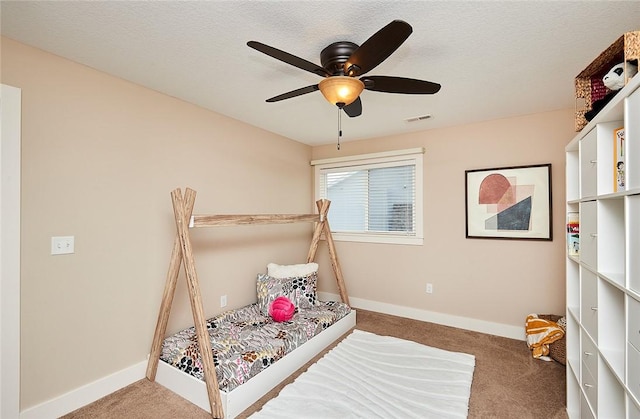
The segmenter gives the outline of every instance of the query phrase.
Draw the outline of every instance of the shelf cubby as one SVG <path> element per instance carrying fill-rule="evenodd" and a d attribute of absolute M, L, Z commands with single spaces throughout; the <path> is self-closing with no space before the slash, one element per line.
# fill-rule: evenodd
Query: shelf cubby
<path fill-rule="evenodd" d="M 577 320 L 573 316 L 569 315 L 567 318 L 566 349 L 567 363 L 568 371 L 571 372 L 576 380 L 580 382 L 580 369 L 579 367 L 581 355 L 580 336 L 581 331 Z"/>
<path fill-rule="evenodd" d="M 581 394 L 579 386 L 578 387 L 579 380 L 575 375 L 573 380 L 567 380 L 567 412 L 570 417 L 580 417 L 580 400 Z M 566 374 L 573 374 L 573 370 L 568 369 Z"/>
<path fill-rule="evenodd" d="M 574 315 L 576 319 L 580 319 L 580 270 L 579 265 L 574 259 L 572 263 L 567 263 L 566 268 L 566 278 L 567 300 L 567 310 Z"/>
<path fill-rule="evenodd" d="M 580 263 L 585 265 L 596 271 L 597 267 L 597 211 L 598 207 L 596 201 L 580 202 L 579 218 L 580 216 L 580 250 L 579 257 Z"/>
<path fill-rule="evenodd" d="M 571 177 L 566 177 L 566 201 L 577 201 L 580 197 L 580 193 L 579 170 L 580 166 L 578 149 L 577 149 L 570 151 L 566 153 L 566 168 L 567 173 L 572 173 L 575 175 Z"/>
<path fill-rule="evenodd" d="M 630 419 L 640 419 L 640 406 L 639 408 L 634 402 L 631 397 L 627 397 L 627 408 L 628 414 L 627 418 Z"/>
<path fill-rule="evenodd" d="M 625 198 L 626 240 L 626 269 L 628 281 L 627 287 L 640 295 L 640 261 L 638 255 L 640 255 L 640 195 L 632 195 Z"/>
<path fill-rule="evenodd" d="M 598 417 L 607 418 L 625 418 L 625 392 L 624 388 L 618 380 L 615 374 L 601 358 L 599 366 L 598 377 Z"/>
<path fill-rule="evenodd" d="M 626 189 L 629 190 L 640 188 L 640 89 L 635 89 L 625 100 L 624 106 L 625 118 L 624 122 L 625 130 L 625 156 L 628 160 L 625 164 Z"/>
<path fill-rule="evenodd" d="M 630 396 L 640 400 L 640 351 L 636 348 L 630 343 L 628 343 L 628 352 L 629 356 L 627 370 L 627 379 L 626 384 L 629 389 L 631 394 Z"/>
<path fill-rule="evenodd" d="M 584 329 L 597 344 L 598 338 L 598 316 L 599 312 L 598 301 L 598 280 L 597 275 L 585 267 L 581 267 L 580 273 L 581 281 L 580 321 Z"/>
<path fill-rule="evenodd" d="M 625 337 L 626 333 L 625 310 L 625 293 L 611 284 L 605 281 L 600 280 L 598 283 L 598 344 L 599 350 L 619 380 L 623 382 L 625 375 L 625 351 L 626 341 Z"/>
<path fill-rule="evenodd" d="M 598 272 L 607 276 L 607 278 L 617 283 L 621 286 L 625 286 L 625 234 L 624 201 L 621 197 L 613 199 L 602 199 L 598 201 L 597 214 L 597 264 Z"/>
<path fill-rule="evenodd" d="M 597 169 L 596 191 L 598 196 L 614 193 L 615 178 L 614 177 L 615 169 L 614 146 L 615 142 L 614 130 L 624 127 L 624 122 L 621 120 L 597 124 L 595 129 L 597 141 L 596 149 Z"/>
<path fill-rule="evenodd" d="M 597 130 L 592 130 L 579 141 L 579 155 L 580 167 L 579 174 L 580 178 L 579 182 L 580 186 L 580 198 L 583 199 L 597 196 Z"/>
<path fill-rule="evenodd" d="M 640 351 L 640 301 L 636 300 L 633 296 L 627 295 L 627 304 L 626 302 L 628 320 L 627 325 L 628 332 L 627 334 L 629 343 L 631 343 L 634 347 Z M 638 371 L 638 375 L 640 378 L 640 371 Z"/>

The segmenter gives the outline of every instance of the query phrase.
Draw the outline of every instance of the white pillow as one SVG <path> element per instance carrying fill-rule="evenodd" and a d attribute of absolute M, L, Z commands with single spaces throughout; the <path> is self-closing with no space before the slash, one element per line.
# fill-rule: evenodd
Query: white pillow
<path fill-rule="evenodd" d="M 285 278 L 303 277 L 318 272 L 318 263 L 310 263 L 303 264 L 285 265 L 280 265 L 273 263 L 269 263 L 267 266 L 267 275 L 271 276 L 271 277 L 280 279 Z"/>

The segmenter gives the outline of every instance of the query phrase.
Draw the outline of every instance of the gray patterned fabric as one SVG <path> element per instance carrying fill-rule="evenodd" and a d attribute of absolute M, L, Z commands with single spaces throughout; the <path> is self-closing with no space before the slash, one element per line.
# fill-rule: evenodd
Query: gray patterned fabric
<path fill-rule="evenodd" d="M 207 325 L 213 352 L 213 357 L 220 389 L 230 391 L 248 380 L 348 314 L 351 310 L 348 305 L 338 302 L 319 302 L 314 307 L 302 309 L 298 307 L 291 321 L 278 323 L 262 313 L 257 303 L 235 310 L 228 311 L 208 320 Z M 203 381 L 204 374 L 194 326 L 165 339 L 160 359 L 165 362 Z"/>
<path fill-rule="evenodd" d="M 268 315 L 270 306 L 277 297 L 282 296 L 287 297 L 298 309 L 309 309 L 316 305 L 317 301 L 316 289 L 317 287 L 317 273 L 314 272 L 308 275 L 288 278 L 275 278 L 268 275 L 259 274 L 257 278 L 257 295 L 259 308 L 264 315 Z"/>

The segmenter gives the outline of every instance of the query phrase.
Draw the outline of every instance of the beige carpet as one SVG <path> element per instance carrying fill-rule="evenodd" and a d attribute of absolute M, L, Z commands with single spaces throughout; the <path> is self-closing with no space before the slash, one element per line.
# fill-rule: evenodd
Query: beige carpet
<path fill-rule="evenodd" d="M 476 362 L 469 405 L 469 418 L 513 418 L 524 419 L 531 418 L 562 419 L 567 418 L 565 407 L 565 367 L 557 363 L 533 360 L 525 342 L 371 312 L 357 310 L 357 328 L 381 335 L 388 335 L 451 351 L 470 353 L 476 357 Z M 211 418 L 206 412 L 162 387 L 145 379 L 139 381 L 64 417 L 66 419 L 149 418 Z M 240 417 L 245 418 L 257 410 L 310 365 L 312 361 L 245 411 Z"/>

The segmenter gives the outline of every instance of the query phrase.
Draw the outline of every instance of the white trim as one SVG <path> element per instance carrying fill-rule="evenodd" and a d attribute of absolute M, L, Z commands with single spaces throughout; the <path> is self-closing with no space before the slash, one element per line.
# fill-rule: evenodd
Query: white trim
<path fill-rule="evenodd" d="M 424 245 L 424 238 L 415 236 L 402 236 L 397 234 L 393 235 L 379 235 L 368 233 L 366 234 L 356 233 L 332 232 L 333 241 L 356 242 L 377 243 L 384 244 Z"/>
<path fill-rule="evenodd" d="M 134 365 L 114 373 L 55 398 L 25 410 L 20 413 L 20 419 L 54 419 L 74 411 L 135 382 L 145 377 L 147 361 L 145 360 Z"/>
<path fill-rule="evenodd" d="M 19 416 L 20 402 L 20 236 L 21 134 L 21 89 L 3 84 L 0 91 L 0 129 L 2 140 L 0 144 L 0 170 L 1 174 L 0 185 L 0 418 L 15 418 Z"/>
<path fill-rule="evenodd" d="M 454 327 L 472 331 L 524 341 L 526 339 L 525 335 L 524 326 L 515 326 L 441 313 L 369 300 L 349 296 L 351 306 L 356 309 L 361 309 L 403 317 L 423 321 Z M 327 301 L 333 300 L 340 301 L 340 295 L 323 292 L 318 292 L 318 296 L 320 300 Z"/>
<path fill-rule="evenodd" d="M 360 160 L 368 160 L 380 158 L 386 158 L 398 156 L 402 156 L 418 154 L 425 154 L 425 148 L 410 148 L 412 149 L 396 150 L 382 152 L 365 154 L 323 159 L 313 160 L 310 163 L 311 166 L 325 164 L 347 162 L 354 162 Z"/>
<path fill-rule="evenodd" d="M 415 220 L 414 235 L 403 235 L 399 232 L 391 232 L 379 234 L 375 232 L 348 232 L 332 231 L 334 241 L 359 242 L 385 244 L 424 245 L 424 213 L 423 209 L 424 201 L 424 147 L 378 153 L 373 153 L 339 158 L 311 161 L 314 168 L 314 200 L 325 198 L 321 193 L 321 173 L 337 171 L 345 167 L 353 168 L 359 170 L 364 170 L 372 166 L 396 166 L 405 162 L 409 165 L 413 165 L 415 169 Z"/>

